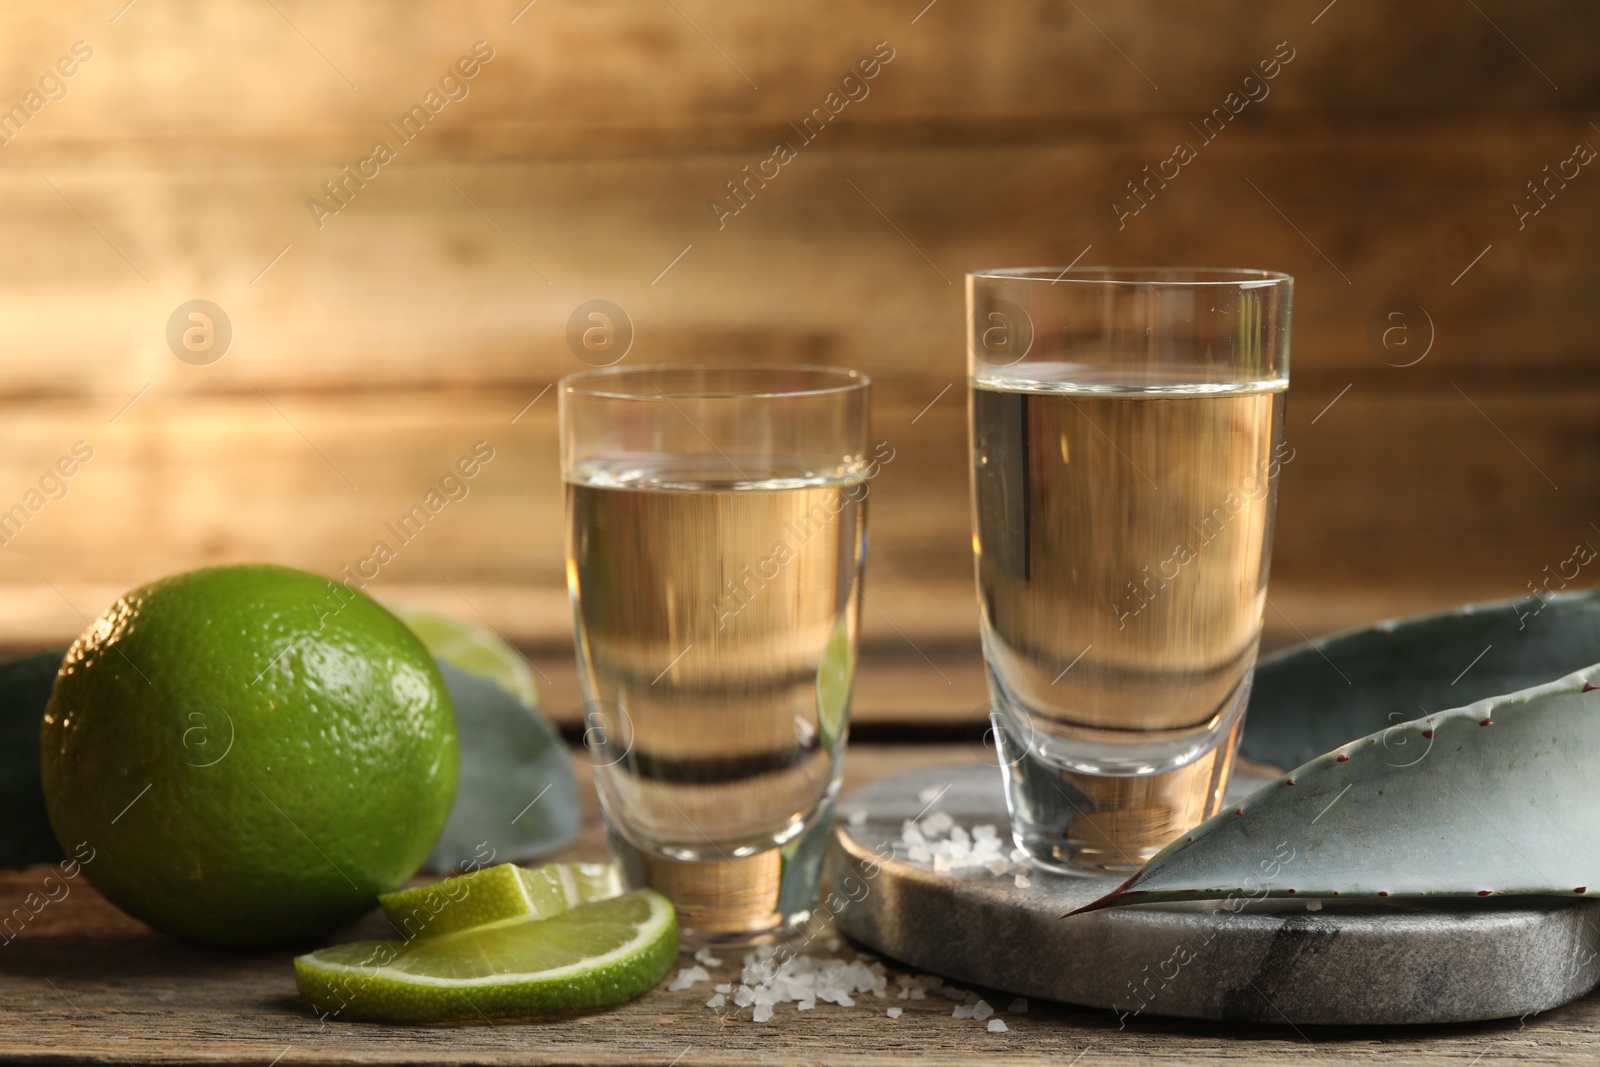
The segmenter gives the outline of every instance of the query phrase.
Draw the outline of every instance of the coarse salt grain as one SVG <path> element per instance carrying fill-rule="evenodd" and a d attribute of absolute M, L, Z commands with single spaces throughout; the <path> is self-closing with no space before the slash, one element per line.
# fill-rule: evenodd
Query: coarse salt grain
<path fill-rule="evenodd" d="M 937 800 L 947 787 L 930 786 L 923 789 L 918 794 L 919 800 L 926 804 L 930 804 Z"/>
<path fill-rule="evenodd" d="M 733 991 L 733 986 L 729 983 L 721 983 L 714 986 L 714 992 L 722 994 L 731 994 Z"/>
<path fill-rule="evenodd" d="M 695 952 L 693 957 L 696 961 L 709 967 L 714 967 L 719 966 L 724 962 L 711 954 L 711 950 L 707 947 L 702 947 Z"/>
<path fill-rule="evenodd" d="M 848 814 L 847 819 L 848 824 L 852 826 L 861 826 L 868 820 L 868 812 L 864 809 L 858 809 Z"/>
<path fill-rule="evenodd" d="M 701 981 L 709 981 L 710 975 L 703 967 L 693 966 L 679 971 L 666 988 L 670 992 L 674 992 L 686 990 Z"/>
<path fill-rule="evenodd" d="M 1007 1008 L 1008 1011 L 1015 1014 L 1025 1014 L 1028 1010 L 1028 1002 L 1026 998 L 1019 997 L 1010 1002 Z"/>
<path fill-rule="evenodd" d="M 1016 888 L 1030 888 L 1032 885 L 1031 879 L 1025 874 L 1017 873 L 1014 878 L 1014 884 Z"/>
<path fill-rule="evenodd" d="M 987 1031 L 994 1033 L 1002 1033 L 1006 1032 L 1010 1029 L 1003 1020 L 996 1018 L 990 1020 L 987 1025 Z"/>
<path fill-rule="evenodd" d="M 770 1021 L 778 1004 L 795 1003 L 797 1011 L 812 1011 L 820 1000 L 846 1008 L 857 1006 L 862 995 L 886 999 L 891 981 L 896 987 L 895 1000 L 923 1000 L 933 993 L 955 1003 L 952 1017 L 973 1019 L 997 1033 L 995 1009 L 977 995 L 950 984 L 933 974 L 905 975 L 891 973 L 879 959 L 859 951 L 853 961 L 823 956 L 789 955 L 779 948 L 766 946 L 744 955 L 740 984 L 718 983 L 716 995 L 706 1002 L 708 1007 L 720 1011 L 730 1002 L 724 990 L 733 992 L 731 1002 L 735 1010 L 754 1006 L 750 1018 L 755 1022 Z M 974 845 L 989 838 L 988 832 L 981 827 L 950 834 L 953 840 Z M 693 967 L 682 970 L 674 981 L 691 984 L 704 980 L 703 968 Z M 835 953 L 841 944 L 837 938 L 828 938 L 817 946 Z M 903 1018 L 904 1008 L 884 1008 L 889 1018 Z M 1025 999 L 1012 1000 L 1013 1011 L 1026 1011 Z"/>
<path fill-rule="evenodd" d="M 994 824 L 980 824 L 969 830 L 957 823 L 947 812 L 935 811 L 918 822 L 909 819 L 903 822 L 897 848 L 903 846 L 911 862 L 931 865 L 937 873 L 948 873 L 981 867 L 996 877 L 1012 874 L 1025 855 L 1013 848 L 1009 857 Z"/>

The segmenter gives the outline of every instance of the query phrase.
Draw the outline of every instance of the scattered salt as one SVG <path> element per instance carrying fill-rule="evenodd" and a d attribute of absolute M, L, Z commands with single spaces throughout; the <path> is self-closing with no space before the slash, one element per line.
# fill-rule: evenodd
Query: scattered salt
<path fill-rule="evenodd" d="M 1321 899 L 1308 899 L 1305 903 L 1308 911 L 1317 912 L 1322 910 L 1323 905 Z"/>
<path fill-rule="evenodd" d="M 987 1025 L 987 1031 L 994 1033 L 1002 1033 L 1006 1032 L 1010 1029 L 1003 1020 L 996 1018 L 990 1020 Z"/>
<path fill-rule="evenodd" d="M 720 966 L 723 961 L 711 954 L 711 950 L 707 947 L 702 947 L 695 952 L 693 957 L 696 961 L 709 967 L 713 967 Z"/>
<path fill-rule="evenodd" d="M 1015 887 L 1024 889 L 1032 887 L 1032 883 L 1028 876 L 1019 872 L 1014 878 L 1014 883 Z"/>
<path fill-rule="evenodd" d="M 952 1017 L 988 1024 L 988 1030 L 998 1033 L 995 1007 L 981 999 L 979 995 L 950 984 L 934 974 L 896 974 L 873 956 L 858 952 L 853 960 L 819 954 L 822 949 L 836 951 L 840 943 L 835 937 L 817 943 L 818 955 L 787 955 L 769 946 L 745 953 L 739 983 L 719 983 L 715 994 L 706 1002 L 708 1008 L 723 1010 L 753 1007 L 751 1018 L 757 1023 L 771 1020 L 778 1005 L 792 1003 L 800 1013 L 815 1010 L 820 1001 L 846 1008 L 858 1006 L 864 996 L 902 1002 L 924 1000 L 936 995 L 952 1002 Z M 680 971 L 673 986 L 706 980 L 703 968 L 692 967 Z M 905 1007 L 883 1005 L 887 1018 L 904 1018 Z M 988 833 L 976 828 L 964 836 L 973 843 L 988 839 Z M 1014 999 L 1009 1010 L 1020 1015 L 1028 1010 L 1025 998 Z"/>
<path fill-rule="evenodd" d="M 898 855 L 901 849 L 912 862 L 931 866 L 938 873 L 951 873 L 980 867 L 996 878 L 1016 873 L 1018 868 L 1027 869 L 1027 855 L 1014 847 L 1008 850 L 994 824 L 980 824 L 968 829 L 960 824 L 947 812 L 935 811 L 918 821 L 906 820 L 902 823 L 900 838 L 895 844 Z"/>
<path fill-rule="evenodd" d="M 847 817 L 848 824 L 852 826 L 861 826 L 867 821 L 868 813 L 865 809 L 858 809 L 849 813 Z"/>
<path fill-rule="evenodd" d="M 930 804 L 937 800 L 948 787 L 944 787 L 930 786 L 919 791 L 918 797 L 920 801 L 926 804 Z"/>
<path fill-rule="evenodd" d="M 703 967 L 693 966 L 679 971 L 666 988 L 670 992 L 674 992 L 686 990 L 701 981 L 709 981 L 710 975 Z"/>
<path fill-rule="evenodd" d="M 1012 1000 L 1006 1010 L 1015 1014 L 1025 1014 L 1028 1010 L 1028 1002 L 1026 998 L 1019 997 Z"/>

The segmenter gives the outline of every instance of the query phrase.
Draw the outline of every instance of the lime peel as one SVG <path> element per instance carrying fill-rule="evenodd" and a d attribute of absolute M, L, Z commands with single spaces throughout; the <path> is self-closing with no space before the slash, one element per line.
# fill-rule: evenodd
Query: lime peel
<path fill-rule="evenodd" d="M 393 928 L 405 939 L 440 936 L 468 928 L 520 917 L 549 918 L 576 906 L 620 895 L 623 889 L 616 865 L 556 863 L 528 869 L 507 862 L 425 885 L 380 895 L 379 901 Z"/>
<path fill-rule="evenodd" d="M 390 608 L 416 635 L 434 656 L 463 671 L 492 681 L 529 708 L 539 708 L 538 686 L 528 662 L 519 651 L 496 633 L 451 617 L 415 609 L 405 605 L 394 605 Z"/>
<path fill-rule="evenodd" d="M 824 747 L 833 747 L 844 735 L 855 666 L 855 650 L 852 644 L 848 613 L 840 613 L 823 651 L 819 664 L 816 684 L 819 729 Z"/>
<path fill-rule="evenodd" d="M 677 955 L 677 921 L 671 904 L 657 892 L 646 889 L 575 908 L 549 919 L 525 917 L 411 942 L 365 941 L 325 949 L 295 958 L 296 981 L 302 999 L 321 1014 L 388 1023 L 435 1023 L 524 1016 L 617 1004 L 649 990 L 664 978 Z M 571 960 L 533 970 L 515 970 L 519 961 L 565 957 Z M 454 968 L 489 969 L 489 973 L 445 977 L 435 972 Z"/>

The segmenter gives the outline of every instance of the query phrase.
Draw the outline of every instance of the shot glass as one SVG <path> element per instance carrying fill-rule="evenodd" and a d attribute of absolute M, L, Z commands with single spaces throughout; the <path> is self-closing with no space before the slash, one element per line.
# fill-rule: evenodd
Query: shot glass
<path fill-rule="evenodd" d="M 1015 840 L 1036 862 L 1059 869 L 1131 870 L 1218 809 L 1223 799 L 1251 685 L 1263 618 L 1279 471 L 1294 456 L 1281 437 L 1288 373 L 1292 277 L 1262 270 L 1027 268 L 975 272 L 967 276 L 973 538 L 984 655 Z"/>
<path fill-rule="evenodd" d="M 580 373 L 560 381 L 561 442 L 567 513 L 567 570 L 589 747 L 608 832 L 630 886 L 651 886 L 674 900 L 685 940 L 702 944 L 753 944 L 786 939 L 804 924 L 813 909 L 841 773 L 856 655 L 861 577 L 865 554 L 869 378 L 854 371 L 816 367 L 635 367 Z"/>

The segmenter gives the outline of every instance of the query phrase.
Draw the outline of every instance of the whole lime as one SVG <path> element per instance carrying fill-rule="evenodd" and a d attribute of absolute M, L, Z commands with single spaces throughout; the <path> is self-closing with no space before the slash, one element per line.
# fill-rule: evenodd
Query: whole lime
<path fill-rule="evenodd" d="M 62 847 L 80 859 L 88 879 L 113 903 L 160 930 L 207 944 L 243 949 L 300 943 L 326 933 L 373 907 L 377 894 L 398 888 L 423 862 L 450 814 L 458 772 L 456 725 L 443 680 L 423 645 L 398 618 L 358 591 L 316 575 L 276 565 L 205 568 L 156 581 L 120 597 L 70 648 L 57 677 L 42 723 L 42 776 L 49 818 Z"/>

